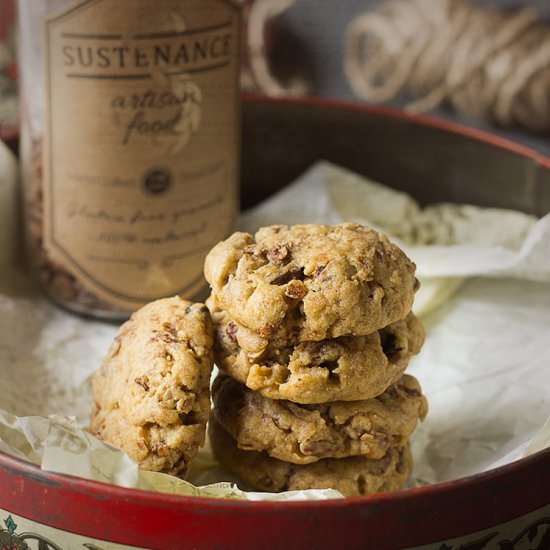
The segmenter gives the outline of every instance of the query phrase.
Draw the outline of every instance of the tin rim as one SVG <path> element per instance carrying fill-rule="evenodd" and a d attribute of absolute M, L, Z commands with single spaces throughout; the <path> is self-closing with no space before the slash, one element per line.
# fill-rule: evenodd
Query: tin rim
<path fill-rule="evenodd" d="M 528 146 L 514 141 L 510 139 L 485 130 L 469 126 L 450 120 L 424 114 L 414 114 L 392 106 L 373 104 L 367 104 L 344 100 L 329 98 L 312 97 L 302 98 L 272 98 L 254 94 L 244 93 L 241 97 L 245 103 L 262 104 L 282 104 L 333 109 L 333 110 L 371 114 L 408 122 L 425 127 L 430 127 L 445 132 L 458 135 L 471 140 L 481 142 L 532 161 L 537 164 L 550 170 L 550 157 Z"/>
<path fill-rule="evenodd" d="M 185 504 L 202 505 L 219 509 L 246 507 L 258 507 L 269 510 L 283 508 L 287 509 L 298 508 L 349 508 L 380 503 L 392 503 L 408 501 L 431 495 L 439 495 L 486 482 L 492 482 L 524 469 L 529 469 L 535 464 L 541 462 L 550 464 L 550 446 L 528 456 L 492 469 L 456 479 L 384 493 L 378 493 L 370 495 L 320 500 L 272 501 L 258 501 L 227 499 L 215 497 L 183 496 L 124 487 L 69 475 L 42 470 L 39 466 L 0 451 L 0 465 L 10 471 L 17 472 L 37 481 L 45 481 L 58 485 L 108 497 L 125 498 L 130 497 L 132 501 L 144 504 L 151 502 L 169 504 Z"/>

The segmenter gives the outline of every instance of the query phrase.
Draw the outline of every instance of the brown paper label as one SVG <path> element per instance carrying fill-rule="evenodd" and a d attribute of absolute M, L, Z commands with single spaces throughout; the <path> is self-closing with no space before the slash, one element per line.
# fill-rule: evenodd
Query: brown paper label
<path fill-rule="evenodd" d="M 77 2 L 46 20 L 46 113 L 44 195 L 45 245 L 51 258 L 68 269 L 101 297 L 129 310 L 159 297 L 176 294 L 193 295 L 203 284 L 202 268 L 205 252 L 231 231 L 236 211 L 239 134 L 238 85 L 239 7 L 229 0 L 132 0 L 90 0 Z"/>

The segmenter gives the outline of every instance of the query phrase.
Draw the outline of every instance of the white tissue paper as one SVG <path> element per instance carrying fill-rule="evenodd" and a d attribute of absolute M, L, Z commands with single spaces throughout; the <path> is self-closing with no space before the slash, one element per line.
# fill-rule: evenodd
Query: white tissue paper
<path fill-rule="evenodd" d="M 411 437 L 415 462 L 411 486 L 458 478 L 510 462 L 550 445 L 550 273 L 550 216 L 540 219 L 511 211 L 445 204 L 422 209 L 409 196 L 370 181 L 323 161 L 269 200 L 241 216 L 240 228 L 254 232 L 259 226 L 272 224 L 361 222 L 387 232 L 415 262 L 422 285 L 415 302 L 415 311 L 423 320 L 428 336 L 421 353 L 412 360 L 408 371 L 419 379 L 430 404 L 429 416 Z M 333 498 L 341 496 L 337 491 L 299 491 L 276 494 L 243 492 L 234 485 L 235 479 L 219 468 L 207 445 L 197 456 L 186 481 L 159 473 L 143 472 L 122 452 L 85 432 L 91 407 L 90 376 L 99 364 L 117 330 L 113 325 L 82 319 L 59 310 L 38 293 L 25 271 L 12 260 L 17 232 L 14 216 L 16 171 L 14 161 L 0 143 L 0 277 L 0 450 L 38 464 L 44 469 L 122 485 L 178 494 L 236 498 L 282 500 Z"/>

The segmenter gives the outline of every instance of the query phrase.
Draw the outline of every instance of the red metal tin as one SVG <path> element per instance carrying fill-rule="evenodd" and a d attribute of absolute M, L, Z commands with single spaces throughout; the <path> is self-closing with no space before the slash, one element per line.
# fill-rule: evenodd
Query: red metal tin
<path fill-rule="evenodd" d="M 419 547 L 446 550 L 496 548 L 509 550 L 550 548 L 550 448 L 532 456 L 488 472 L 449 482 L 375 496 L 325 501 L 279 503 L 229 501 L 153 494 L 46 472 L 17 459 L 0 453 L 0 547 L 7 548 L 56 548 L 102 548 L 136 547 L 172 549 L 249 548 L 353 548 L 391 550 Z M 524 147 L 479 131 L 425 117 L 410 116 L 393 110 L 318 100 L 271 100 L 247 98 L 244 111 L 243 172 L 243 205 L 250 205 L 284 185 L 319 158 L 330 160 L 415 195 L 423 203 L 447 200 L 515 208 L 540 215 L 550 210 L 550 160 Z"/>

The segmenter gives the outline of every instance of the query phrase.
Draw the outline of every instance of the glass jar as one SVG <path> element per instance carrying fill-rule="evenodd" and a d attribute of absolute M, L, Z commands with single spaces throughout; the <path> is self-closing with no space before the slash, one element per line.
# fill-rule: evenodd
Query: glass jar
<path fill-rule="evenodd" d="M 54 301 L 70 310 L 98 317 L 120 319 L 147 302 L 175 293 L 191 299 L 204 291 L 203 260 L 209 249 L 233 230 L 236 212 L 240 129 L 239 80 L 240 3 L 232 0 L 23 0 L 18 0 L 20 36 L 21 124 L 21 154 L 27 246 L 31 266 L 40 283 Z"/>

